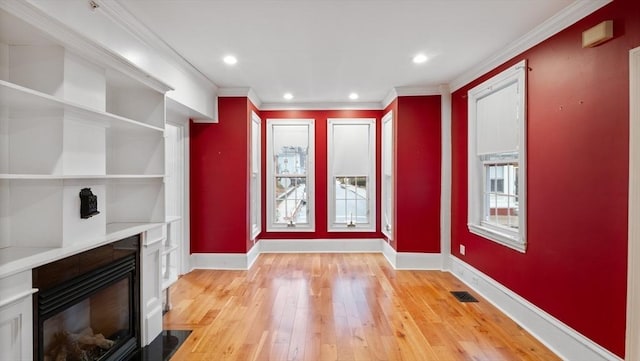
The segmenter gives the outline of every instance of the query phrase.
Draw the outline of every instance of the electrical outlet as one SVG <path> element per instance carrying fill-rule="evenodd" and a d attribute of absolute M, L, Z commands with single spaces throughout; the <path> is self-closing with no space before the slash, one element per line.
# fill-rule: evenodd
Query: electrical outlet
<path fill-rule="evenodd" d="M 465 255 L 466 251 L 466 249 L 464 245 L 460 245 L 460 250 L 459 250 L 461 255 Z"/>

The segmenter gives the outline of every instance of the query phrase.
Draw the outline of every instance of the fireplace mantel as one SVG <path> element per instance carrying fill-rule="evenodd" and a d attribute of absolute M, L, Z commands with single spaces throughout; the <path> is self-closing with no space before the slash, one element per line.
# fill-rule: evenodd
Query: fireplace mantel
<path fill-rule="evenodd" d="M 34 268 L 104 245 L 133 235 L 140 234 L 149 230 L 163 226 L 165 223 L 116 223 L 107 226 L 107 234 L 101 237 L 74 244 L 70 246 L 50 248 L 44 247 L 11 247 L 0 249 L 0 278 L 5 278 L 24 271 L 29 271 Z"/>

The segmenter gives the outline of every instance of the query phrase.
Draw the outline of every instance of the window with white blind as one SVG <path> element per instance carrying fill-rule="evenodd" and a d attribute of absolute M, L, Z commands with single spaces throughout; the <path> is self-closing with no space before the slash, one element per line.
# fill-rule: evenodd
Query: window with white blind
<path fill-rule="evenodd" d="M 261 166 L 260 162 L 261 158 L 261 149 L 260 134 L 261 120 L 255 112 L 252 112 L 251 135 L 250 184 L 250 236 L 253 241 L 261 231 L 261 174 L 260 170 Z"/>
<path fill-rule="evenodd" d="M 315 231 L 314 211 L 314 119 L 267 119 L 267 209 L 267 231 Z"/>
<path fill-rule="evenodd" d="M 393 112 L 389 111 L 382 119 L 382 159 L 381 163 L 382 171 L 382 175 L 381 186 L 382 190 L 381 209 L 382 217 L 381 224 L 382 232 L 389 240 L 393 240 L 394 224 L 394 204 L 393 153 Z"/>
<path fill-rule="evenodd" d="M 375 148 L 375 119 L 368 118 L 364 119 L 328 119 L 328 184 L 328 231 L 375 231 Z"/>
<path fill-rule="evenodd" d="M 468 92 L 468 183 L 469 190 L 468 213 L 468 227 L 471 232 L 522 252 L 526 250 L 526 89 L 526 62 L 522 61 L 474 88 Z"/>

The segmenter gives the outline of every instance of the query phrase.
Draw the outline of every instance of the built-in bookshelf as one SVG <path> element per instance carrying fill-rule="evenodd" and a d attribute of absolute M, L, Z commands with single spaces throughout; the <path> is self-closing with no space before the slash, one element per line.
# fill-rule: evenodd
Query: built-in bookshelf
<path fill-rule="evenodd" d="M 0 185 L 0 260 L 20 261 L 7 255 L 32 255 L 40 248 L 44 253 L 51 249 L 70 247 L 110 239 L 110 229 L 119 231 L 143 223 L 165 223 L 164 156 L 165 92 L 170 90 L 169 86 L 143 72 L 125 59 L 102 48 L 31 8 L 28 4 L 5 2 L 0 12 Z M 81 219 L 79 191 L 87 187 L 97 196 L 99 214 L 87 219 Z"/>
<path fill-rule="evenodd" d="M 139 308 L 142 346 L 151 342 L 162 330 L 162 291 L 178 278 L 177 264 L 180 238 L 174 228 L 182 226 L 179 217 L 168 217 L 167 207 L 165 122 L 166 108 L 165 93 L 171 89 L 167 84 L 148 74 L 124 58 L 69 28 L 28 1 L 0 0 L 0 291 L 0 332 L 20 336 L 0 339 L 0 359 L 32 359 L 32 294 L 39 291 L 32 287 L 32 269 L 136 234 L 141 234 L 141 291 Z M 88 187 L 97 198 L 98 214 L 82 219 L 80 212 L 80 191 Z"/>

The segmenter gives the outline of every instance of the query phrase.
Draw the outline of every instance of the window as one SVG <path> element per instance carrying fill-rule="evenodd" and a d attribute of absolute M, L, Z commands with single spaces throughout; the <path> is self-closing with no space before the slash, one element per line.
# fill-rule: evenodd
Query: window
<path fill-rule="evenodd" d="M 468 227 L 471 232 L 523 252 L 526 250 L 526 117 L 525 105 L 526 93 L 526 62 L 523 61 L 469 91 L 468 96 L 469 113 L 468 120 L 468 140 L 469 144 L 468 163 L 469 204 L 468 215 Z"/>
<path fill-rule="evenodd" d="M 389 111 L 382 119 L 382 198 L 381 202 L 382 212 L 382 222 L 381 224 L 382 232 L 389 240 L 393 239 L 394 214 L 393 199 L 393 143 L 393 112 Z"/>
<path fill-rule="evenodd" d="M 310 119 L 268 119 L 267 127 L 267 215 L 269 231 L 314 231 L 314 121 Z"/>
<path fill-rule="evenodd" d="M 328 119 L 328 231 L 375 231 L 375 119 Z"/>
<path fill-rule="evenodd" d="M 251 170 L 250 179 L 250 235 L 253 241 L 261 231 L 261 174 L 260 170 L 261 166 L 261 146 L 260 137 L 261 119 L 252 111 L 251 134 L 251 163 L 250 168 Z"/>

